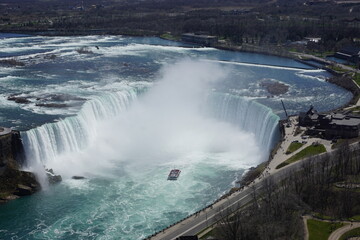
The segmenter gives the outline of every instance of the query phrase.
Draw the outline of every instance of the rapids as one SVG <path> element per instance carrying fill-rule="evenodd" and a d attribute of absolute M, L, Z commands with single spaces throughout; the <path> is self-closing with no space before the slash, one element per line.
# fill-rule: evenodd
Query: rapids
<path fill-rule="evenodd" d="M 12 36 L 1 39 L 0 59 L 15 58 L 26 64 L 21 67 L 0 66 L 0 96 L 2 125 L 20 129 L 27 156 L 27 163 L 23 168 L 36 172 L 43 187 L 42 191 L 32 196 L 13 201 L 0 207 L 0 239 L 141 239 L 179 220 L 211 203 L 233 186 L 245 170 L 267 159 L 270 150 L 278 139 L 278 121 L 283 115 L 280 99 L 284 101 L 291 115 L 305 109 L 311 104 L 321 111 L 344 105 L 352 97 L 350 93 L 324 81 L 329 74 L 321 70 L 313 69 L 292 60 L 255 54 L 230 52 L 193 46 L 154 38 L 136 38 L 116 36 L 95 36 L 73 37 Z M 281 96 L 270 96 L 261 85 L 261 81 L 276 81 L 289 86 L 289 91 Z M 45 180 L 44 166 L 51 168 L 65 179 L 60 184 L 49 186 Z M 174 166 L 182 170 L 178 181 L 167 181 L 167 175 Z M 30 100 L 28 104 L 22 104 L 7 100 L 10 95 Z M 75 175 L 85 176 L 82 180 L 71 179 Z M 78 50 L 84 47 L 88 50 L 87 55 Z"/>

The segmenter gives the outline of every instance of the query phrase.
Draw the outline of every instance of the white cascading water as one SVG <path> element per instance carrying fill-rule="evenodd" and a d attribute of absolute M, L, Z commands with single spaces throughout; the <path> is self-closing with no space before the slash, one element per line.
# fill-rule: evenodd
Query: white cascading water
<path fill-rule="evenodd" d="M 88 145 L 96 137 L 98 129 L 97 127 L 98 123 L 106 119 L 117 116 L 123 111 L 127 109 L 137 96 L 136 87 L 129 87 L 120 92 L 111 92 L 95 98 L 86 102 L 77 116 L 68 117 L 57 122 L 45 124 L 36 128 L 21 133 L 27 158 L 27 165 L 32 171 L 36 172 L 39 179 L 42 185 L 46 186 L 44 167 L 47 162 L 54 161 L 56 157 L 63 153 L 78 152 Z"/>
<path fill-rule="evenodd" d="M 99 127 L 106 120 L 110 120 L 122 114 L 145 88 L 128 86 L 118 92 L 110 92 L 94 98 L 85 103 L 78 115 L 66 118 L 54 123 L 49 123 L 22 133 L 22 136 L 30 170 L 36 172 L 41 183 L 46 186 L 44 166 L 61 160 L 60 156 L 80 152 L 90 145 L 97 138 Z M 241 130 L 252 133 L 262 149 L 263 161 L 272 146 L 279 118 L 268 108 L 255 102 L 227 94 L 219 93 L 211 93 L 205 102 L 206 109 L 210 109 L 211 117 L 234 125 Z M 204 105 L 204 99 L 202 95 L 207 84 L 200 83 L 204 78 L 206 82 L 212 77 L 221 79 L 221 69 L 215 69 L 214 73 L 206 73 L 210 66 L 203 63 L 198 66 L 199 70 L 186 76 L 176 74 L 166 78 L 170 79 L 157 85 L 154 95 L 156 99 L 151 115 L 162 115 L 162 111 L 170 111 L 172 116 L 168 121 L 187 121 L 187 116 L 192 114 L 197 115 L 196 104 Z M 190 62 L 172 68 L 177 69 L 193 67 L 194 63 Z M 181 86 L 178 78 L 187 78 L 185 86 Z M 161 110 L 161 103 L 168 101 Z M 152 102 L 154 98 L 150 98 L 145 101 Z M 197 80 L 189 79 L 192 77 L 201 79 Z M 162 120 L 154 118 L 157 123 Z M 171 102 L 174 95 L 178 96 Z M 160 125 L 158 131 L 163 131 Z M 69 157 L 76 158 L 76 154 Z M 180 101 L 188 103 L 183 105 Z M 180 95 L 185 92 L 186 96 Z M 138 118 L 144 117 L 140 114 Z M 72 162 L 77 160 L 72 158 Z M 138 140 L 142 141 L 141 136 Z M 121 155 L 120 151 L 117 155 Z"/>
<path fill-rule="evenodd" d="M 279 135 L 278 127 L 279 117 L 273 113 L 271 109 L 259 103 L 237 96 L 230 94 L 214 93 L 209 96 L 208 100 L 210 103 L 211 108 L 210 110 L 211 114 L 217 118 L 231 123 L 245 131 L 254 134 L 257 141 L 264 151 L 264 156 L 269 153 Z"/>

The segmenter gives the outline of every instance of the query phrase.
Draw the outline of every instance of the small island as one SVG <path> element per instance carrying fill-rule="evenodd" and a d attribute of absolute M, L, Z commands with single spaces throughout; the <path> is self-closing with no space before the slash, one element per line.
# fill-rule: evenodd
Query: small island
<path fill-rule="evenodd" d="M 265 80 L 260 83 L 260 86 L 265 88 L 267 90 L 269 94 L 274 95 L 279 95 L 287 93 L 289 89 L 289 86 L 285 84 L 276 81 L 266 80 Z"/>

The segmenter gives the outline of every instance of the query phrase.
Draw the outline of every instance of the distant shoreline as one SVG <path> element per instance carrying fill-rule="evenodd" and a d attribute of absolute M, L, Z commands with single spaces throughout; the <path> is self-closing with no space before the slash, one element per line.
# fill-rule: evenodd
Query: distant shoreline
<path fill-rule="evenodd" d="M 0 38 L 2 34 L 11 34 L 18 35 L 18 37 L 29 36 L 54 36 L 52 37 L 61 36 L 87 36 L 94 35 L 92 36 L 111 35 L 115 36 L 136 37 L 155 37 L 166 40 L 175 42 L 184 43 L 183 41 L 174 39 L 170 39 L 157 34 L 151 34 L 139 33 L 127 34 L 121 33 L 117 31 L 111 30 L 98 29 L 82 30 L 76 30 L 71 31 L 67 30 L 62 31 L 62 30 L 49 29 L 44 31 L 26 30 L 19 31 L 15 30 L 6 32 L 0 32 Z M 266 55 L 278 57 L 291 59 L 298 62 L 311 67 L 315 68 L 319 68 L 313 64 L 302 59 L 297 55 L 291 53 L 285 49 L 280 47 L 272 46 L 268 47 L 262 46 L 257 46 L 248 44 L 244 44 L 240 46 L 236 45 L 226 45 L 218 43 L 217 45 L 209 46 L 217 49 L 222 50 L 238 52 L 243 52 Z M 347 88 L 340 84 L 340 82 L 335 80 L 336 81 L 327 81 L 352 93 L 353 95 L 352 99 L 346 104 L 342 106 L 335 109 L 336 110 L 348 107 L 358 100 L 359 94 L 352 90 Z M 328 72 L 334 76 L 334 77 L 343 75 L 325 66 L 320 68 L 322 69 Z M 198 44 L 194 43 L 192 45 L 202 47 Z M 315 56 L 308 55 L 314 57 L 315 60 Z"/>

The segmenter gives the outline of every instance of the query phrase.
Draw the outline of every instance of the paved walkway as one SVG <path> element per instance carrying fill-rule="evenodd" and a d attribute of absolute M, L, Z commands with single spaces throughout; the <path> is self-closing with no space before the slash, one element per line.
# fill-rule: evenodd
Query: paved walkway
<path fill-rule="evenodd" d="M 237 192 L 226 198 L 226 200 L 223 199 L 213 205 L 212 205 L 211 209 L 207 208 L 196 214 L 164 230 L 160 233 L 154 234 L 154 236 L 150 236 L 149 239 L 163 239 L 173 239 L 183 234 L 190 231 L 194 234 L 198 233 L 199 231 L 208 227 L 208 223 L 209 219 L 214 217 L 217 215 L 211 212 L 213 208 L 219 208 L 224 205 L 223 201 L 233 201 L 241 205 L 240 202 L 249 196 L 249 194 L 246 194 L 252 186 L 256 186 L 257 183 L 261 182 L 264 178 L 271 174 L 272 175 L 280 171 L 284 170 L 283 168 L 279 169 L 275 169 L 278 165 L 305 148 L 316 142 L 324 145 L 327 152 L 332 151 L 331 146 L 331 141 L 326 140 L 318 138 L 303 137 L 301 133 L 295 136 L 295 132 L 298 124 L 297 120 L 297 116 L 293 116 L 289 118 L 290 122 L 289 126 L 285 127 L 285 132 L 284 137 L 279 148 L 273 157 L 264 173 L 258 178 L 253 181 L 249 186 L 245 186 L 241 191 Z M 290 145 L 294 141 L 305 143 L 302 147 L 296 151 L 290 154 L 286 154 L 286 151 Z M 194 220 L 194 218 L 203 218 L 205 213 L 205 219 L 197 223 Z M 206 227 L 204 226 L 200 227 L 197 232 L 194 228 L 201 226 L 206 221 Z M 290 169 L 291 165 L 286 167 Z M 185 226 L 187 225 L 191 225 L 193 227 Z M 295 166 L 296 163 L 290 164 Z M 360 105 L 360 101 L 356 105 Z M 360 71 L 356 70 L 355 71 L 360 73 Z M 182 231 L 181 228 L 185 228 Z M 170 237 L 175 235 L 176 237 Z"/>
<path fill-rule="evenodd" d="M 311 217 L 307 216 L 303 216 L 304 232 L 304 240 L 308 240 L 309 238 L 309 233 L 307 225 L 307 220 Z"/>
<path fill-rule="evenodd" d="M 284 138 L 279 148 L 270 162 L 267 169 L 268 173 L 272 174 L 280 170 L 275 168 L 281 163 L 285 161 L 292 156 L 296 154 L 305 148 L 311 145 L 316 142 L 317 142 L 324 145 L 327 151 L 328 152 L 332 151 L 331 146 L 331 141 L 323 139 L 310 137 L 307 136 L 303 137 L 301 133 L 295 136 L 294 136 L 297 126 L 298 122 L 297 121 L 297 116 L 293 116 L 289 118 L 289 119 L 291 123 L 289 127 L 285 127 L 285 131 Z M 301 148 L 290 154 L 286 154 L 286 152 L 291 143 L 295 141 L 297 141 L 304 144 Z"/>
<path fill-rule="evenodd" d="M 307 58 L 316 60 L 330 65 L 334 65 L 348 71 L 353 73 L 353 74 L 357 73 L 360 74 L 360 69 L 355 69 L 349 66 L 342 64 L 326 59 L 318 57 L 308 54 L 300 53 L 296 53 L 294 52 L 293 54 L 301 59 L 303 58 Z M 359 99 L 355 106 L 358 106 L 360 106 L 360 97 Z M 353 81 L 358 88 L 360 89 L 360 87 L 358 83 L 354 81 Z M 350 107 L 344 109 L 348 109 L 354 107 L 354 106 L 352 106 Z"/>
<path fill-rule="evenodd" d="M 300 58 L 304 58 L 313 59 L 318 61 L 323 62 L 330 65 L 331 64 L 342 68 L 349 71 L 360 73 L 360 70 L 356 69 L 353 68 L 330 60 L 318 57 L 317 57 L 313 55 L 302 53 L 294 53 L 296 52 L 292 53 L 296 56 L 298 56 Z"/>
<path fill-rule="evenodd" d="M 350 230 L 360 227 L 360 222 L 341 221 L 334 221 L 336 222 L 343 223 L 347 225 L 337 229 L 333 232 L 331 234 L 328 239 L 329 240 L 338 240 L 342 235 Z M 309 234 L 307 226 L 307 220 L 310 219 L 314 219 L 325 222 L 332 222 L 328 220 L 321 220 L 308 215 L 305 216 L 303 216 L 303 220 L 305 229 L 305 232 L 304 239 L 307 240 L 309 239 Z"/>
<path fill-rule="evenodd" d="M 348 224 L 338 229 L 331 233 L 331 234 L 328 239 L 329 240 L 338 240 L 342 235 L 350 230 L 360 227 L 360 222 L 351 222 L 345 221 L 347 222 L 342 222 Z"/>

